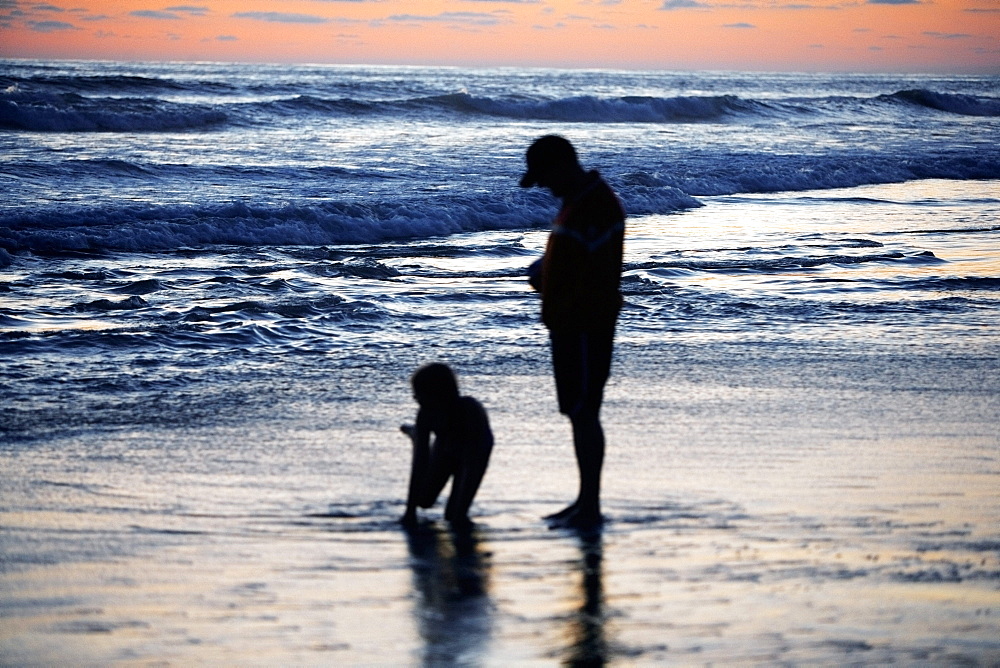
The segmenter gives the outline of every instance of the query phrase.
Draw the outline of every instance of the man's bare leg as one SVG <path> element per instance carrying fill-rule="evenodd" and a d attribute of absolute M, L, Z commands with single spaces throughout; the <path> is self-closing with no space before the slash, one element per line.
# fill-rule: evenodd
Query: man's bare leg
<path fill-rule="evenodd" d="M 565 509 L 545 518 L 558 527 L 588 528 L 600 525 L 602 521 L 600 509 L 600 487 L 605 445 L 604 433 L 597 414 L 572 417 L 574 444 L 580 479 L 580 486 L 577 500 Z"/>

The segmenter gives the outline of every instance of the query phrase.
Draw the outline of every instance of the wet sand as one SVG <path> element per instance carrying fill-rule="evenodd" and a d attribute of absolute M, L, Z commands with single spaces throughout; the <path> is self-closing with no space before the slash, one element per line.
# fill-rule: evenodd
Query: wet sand
<path fill-rule="evenodd" d="M 575 482 L 568 428 L 554 412 L 549 378 L 539 374 L 469 375 L 464 384 L 489 407 L 499 442 L 475 507 L 477 526 L 472 536 L 454 536 L 440 520 L 440 506 L 428 512 L 422 529 L 408 534 L 398 527 L 407 463 L 393 426 L 413 410 L 404 386 L 382 389 L 376 409 L 342 402 L 312 407 L 298 419 L 231 429 L 97 431 L 49 445 L 4 449 L 1 659 L 4 665 L 408 665 L 707 664 L 997 664 L 1000 660 L 1000 380 L 991 342 L 977 350 L 947 350 L 889 341 L 868 346 L 746 342 L 662 347 L 631 345 L 624 336 L 604 415 L 610 443 L 605 471 L 605 529 L 594 535 L 549 530 L 540 518 L 571 499 Z"/>

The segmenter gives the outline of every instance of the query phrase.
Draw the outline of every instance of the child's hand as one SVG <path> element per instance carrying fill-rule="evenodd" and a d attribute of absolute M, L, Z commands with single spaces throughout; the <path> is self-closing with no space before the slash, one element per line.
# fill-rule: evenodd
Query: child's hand
<path fill-rule="evenodd" d="M 410 437 L 411 439 L 415 437 L 416 433 L 416 429 L 415 425 L 405 424 L 400 426 L 400 431 Z"/>

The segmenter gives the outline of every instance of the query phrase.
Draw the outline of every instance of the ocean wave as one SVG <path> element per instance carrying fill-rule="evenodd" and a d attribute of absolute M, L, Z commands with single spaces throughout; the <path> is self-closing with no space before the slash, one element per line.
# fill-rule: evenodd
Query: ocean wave
<path fill-rule="evenodd" d="M 4 101 L 18 103 L 0 114 L 0 126 L 16 129 L 78 131 L 105 130 L 157 130 L 157 122 L 136 125 L 128 107 L 138 100 L 148 108 L 185 107 L 157 98 L 181 93 L 234 97 L 233 101 L 223 106 L 237 118 L 244 113 L 251 117 L 269 113 L 284 115 L 302 113 L 337 114 L 378 114 L 434 111 L 450 113 L 473 114 L 530 120 L 554 120 L 570 122 L 625 122 L 658 123 L 720 120 L 730 116 L 774 112 L 772 104 L 732 95 L 655 97 L 651 96 L 603 97 L 584 95 L 552 99 L 516 95 L 504 97 L 477 96 L 464 92 L 397 99 L 370 100 L 344 96 L 327 97 L 322 87 L 303 82 L 298 88 L 287 84 L 254 90 L 253 95 L 264 99 L 249 103 L 236 84 L 213 80 L 181 81 L 148 76 L 120 75 L 81 76 L 47 75 L 22 78 L 0 78 L 0 91 L 4 91 Z M 30 121 L 10 111 L 19 106 L 36 115 L 47 109 L 49 117 Z M 203 125 L 195 112 L 190 127 Z M 81 115 L 86 118 L 71 122 L 67 115 Z M 163 129 L 177 128 L 175 119 Z M 51 117 L 60 111 L 58 122 Z M 224 116 L 212 122 L 224 122 Z M 186 105 L 196 112 L 196 105 Z M 337 88 L 332 80 L 328 85 Z"/>
<path fill-rule="evenodd" d="M 773 109 L 771 105 L 730 95 L 712 96 L 684 96 L 672 97 L 628 96 L 605 98 L 588 95 L 549 100 L 539 100 L 525 97 L 493 98 L 472 96 L 468 92 L 417 99 L 416 103 L 467 113 L 474 113 L 526 120 L 540 120 L 574 122 L 629 123 L 663 123 L 719 120 L 729 116 L 766 113 Z"/>
<path fill-rule="evenodd" d="M 1000 278 L 994 277 L 937 277 L 905 281 L 901 286 L 917 290 L 939 290 L 943 292 L 982 291 L 1000 291 Z"/>
<path fill-rule="evenodd" d="M 933 146 L 927 151 L 854 149 L 818 155 L 806 153 L 783 154 L 699 151 L 665 156 L 650 153 L 637 159 L 635 152 L 626 151 L 602 157 L 602 172 L 618 193 L 630 214 L 660 214 L 703 206 L 698 197 L 721 196 L 749 193 L 814 191 L 929 179 L 984 180 L 1000 179 L 1000 152 L 984 148 L 972 150 L 962 147 L 942 151 Z M 198 184 L 227 184 L 235 193 L 279 190 L 291 202 L 306 200 L 305 207 L 317 206 L 308 200 L 316 193 L 356 192 L 356 184 L 373 194 L 365 199 L 405 197 L 409 207 L 456 205 L 455 217 L 481 216 L 481 210 L 497 208 L 500 221 L 521 213 L 501 196 L 511 188 L 512 175 L 506 171 L 497 191 L 483 194 L 482 181 L 462 174 L 449 187 L 457 195 L 448 200 L 435 195 L 421 200 L 414 194 L 426 183 L 424 174 L 408 174 L 378 169 L 378 165 L 313 165 L 167 164 L 150 161 L 70 157 L 48 164 L 35 160 L 17 160 L 0 164 L 0 178 L 30 194 L 32 184 L 70 183 L 102 193 L 114 185 L 153 188 L 163 192 L 193 191 Z M 25 195 L 20 206 L 7 208 L 6 216 L 16 223 L 13 209 L 36 210 Z M 977 201 L 992 202 L 987 189 Z M 490 229 L 487 220 L 477 229 Z M 5 215 L 0 212 L 0 225 L 5 223 Z"/>
<path fill-rule="evenodd" d="M 159 279 L 142 279 L 113 289 L 113 291 L 126 294 L 137 295 L 141 295 L 150 294 L 161 290 L 165 287 Z"/>
<path fill-rule="evenodd" d="M 89 98 L 73 93 L 26 93 L 18 91 L 7 91 L 0 96 L 0 129 L 52 132 L 148 132 L 205 128 L 225 123 L 228 118 L 227 114 L 215 106 L 169 102 L 152 98 Z"/>
<path fill-rule="evenodd" d="M 358 115 L 373 114 L 390 111 L 387 105 L 349 98 L 339 98 L 331 99 L 310 95 L 298 95 L 293 97 L 264 102 L 248 103 L 245 110 L 251 112 L 248 116 L 258 115 L 262 112 L 274 112 L 284 115 L 294 116 L 304 112 L 326 115 Z"/>
<path fill-rule="evenodd" d="M 528 225 L 523 213 L 510 208 L 504 215 L 489 215 L 473 202 L 460 206 L 438 207 L 398 202 L 376 204 L 330 202 L 314 205 L 267 206 L 238 203 L 198 206 L 137 206 L 110 208 L 73 208 L 0 221 L 0 247 L 13 252 L 27 250 L 38 253 L 86 252 L 107 250 L 156 251 L 219 245 L 257 246 L 332 245 L 350 243 L 374 243 L 390 239 L 440 236 L 463 232 L 521 227 Z"/>
<path fill-rule="evenodd" d="M 859 151 L 825 155 L 765 155 L 750 153 L 719 155 L 692 155 L 669 165 L 663 171 L 651 174 L 658 183 L 675 187 L 693 196 L 722 196 L 743 193 L 796 192 L 856 187 L 866 185 L 894 183 L 926 179 L 985 180 L 1000 179 L 1000 154 L 992 152 L 901 154 L 889 151 L 879 153 Z"/>
<path fill-rule="evenodd" d="M 682 123 L 705 122 L 723 123 L 759 119 L 796 119 L 806 116 L 842 118 L 846 113 L 868 118 L 872 113 L 911 116 L 929 109 L 957 115 L 989 117 L 1000 116 L 1000 98 L 914 89 L 870 97 L 852 96 L 757 99 L 730 94 L 708 95 L 602 97 L 587 95 L 553 99 L 538 99 L 526 96 L 513 96 L 501 98 L 481 97 L 464 92 L 421 98 L 395 104 L 405 107 L 423 107 L 454 112 L 525 120 L 558 121 L 569 123 Z"/>
<path fill-rule="evenodd" d="M 319 298 L 304 298 L 271 302 L 254 300 L 237 302 L 220 306 L 209 307 L 197 306 L 180 315 L 179 320 L 183 322 L 206 322 L 215 321 L 218 316 L 232 315 L 262 317 L 276 317 L 288 319 L 298 319 L 341 314 L 346 310 L 350 311 L 358 309 L 356 303 L 345 301 L 342 297 L 335 295 L 326 295 Z"/>
<path fill-rule="evenodd" d="M 194 205 L 103 205 L 90 207 L 54 207 L 50 209 L 0 215 L 0 248 L 8 252 L 27 251 L 46 254 L 89 253 L 111 250 L 141 252 L 224 245 L 314 246 L 359 243 L 376 243 L 394 239 L 426 238 L 467 232 L 530 228 L 549 224 L 553 200 L 538 190 L 512 193 L 472 194 L 432 198 L 406 197 L 377 201 L 343 201 L 303 202 L 275 205 L 240 202 Z M 673 187 L 644 186 L 623 191 L 626 208 L 633 213 L 648 212 L 666 213 L 702 205 L 699 201 Z"/>
<path fill-rule="evenodd" d="M 1000 98 L 914 89 L 871 97 L 825 97 L 763 100 L 734 94 L 658 96 L 642 95 L 605 96 L 585 95 L 549 98 L 529 95 L 485 96 L 461 92 L 396 99 L 365 99 L 349 95 L 328 96 L 324 90 L 303 83 L 297 92 L 294 86 L 283 85 L 277 98 L 272 90 L 254 93 L 249 98 L 234 84 L 215 81 L 184 82 L 137 76 L 103 76 L 95 77 L 49 77 L 24 80 L 0 79 L 0 129 L 69 132 L 149 132 L 204 128 L 227 124 L 269 125 L 275 119 L 309 115 L 325 117 L 456 115 L 568 123 L 729 123 L 743 120 L 797 118 L 808 114 L 831 115 L 885 113 L 904 114 L 933 110 L 959 115 L 987 117 L 1000 116 Z M 180 102 L 162 98 L 177 94 L 211 96 L 212 102 Z"/>
<path fill-rule="evenodd" d="M 829 255 L 793 256 L 759 259 L 695 260 L 660 261 L 630 264 L 625 269 L 630 272 L 638 272 L 661 278 L 675 278 L 680 273 L 710 271 L 730 273 L 765 273 L 791 271 L 816 268 L 828 265 L 858 265 L 871 263 L 900 262 L 911 264 L 919 264 L 941 261 L 928 251 L 908 255 L 898 251 L 858 255 L 833 254 Z"/>
<path fill-rule="evenodd" d="M 72 310 L 81 311 L 100 311 L 134 310 L 147 307 L 148 303 L 139 296 L 133 296 L 116 302 L 106 299 L 101 299 L 89 302 L 75 304 Z"/>
<path fill-rule="evenodd" d="M 372 259 L 365 259 L 360 261 L 346 262 L 336 262 L 329 266 L 328 272 L 342 276 L 354 277 L 377 280 L 388 280 L 400 276 L 400 271 Z"/>
<path fill-rule="evenodd" d="M 326 97 L 314 94 L 303 94 L 256 102 L 236 103 L 228 107 L 233 118 L 245 119 L 249 122 L 266 123 L 269 115 L 292 116 L 307 114 L 326 116 L 360 116 L 417 115 L 435 114 L 496 117 L 521 120 L 561 121 L 571 123 L 663 123 L 715 121 L 750 115 L 776 114 L 779 110 L 772 105 L 729 95 L 701 97 L 693 96 L 663 98 L 635 96 L 604 98 L 593 96 L 579 96 L 556 99 L 538 99 L 522 96 L 499 98 L 475 96 L 465 92 L 403 99 L 365 100 L 348 97 Z"/>
<path fill-rule="evenodd" d="M 927 108 L 959 115 L 987 117 L 995 117 L 1000 116 L 1000 98 L 948 93 L 943 93 L 922 89 L 900 91 L 885 97 L 885 99 L 899 101 L 919 107 Z"/>
<path fill-rule="evenodd" d="M 71 93 L 113 95 L 137 94 L 148 95 L 162 93 L 192 92 L 201 93 L 231 93 L 236 91 L 238 87 L 223 81 L 214 81 L 203 79 L 188 82 L 175 79 L 151 76 L 118 74 L 98 75 L 84 75 L 47 74 L 22 77 L 0 77 L 0 90 L 7 89 L 56 93 Z"/>
<path fill-rule="evenodd" d="M 158 251 L 226 245 L 247 246 L 323 246 L 425 238 L 480 231 L 545 227 L 554 213 L 554 200 L 544 191 L 511 189 L 486 192 L 457 189 L 454 194 L 424 197 L 414 193 L 383 194 L 359 200 L 317 200 L 293 196 L 288 202 L 271 203 L 250 201 L 143 204 L 105 201 L 86 206 L 59 204 L 12 207 L 0 213 L 0 266 L 11 264 L 13 252 L 28 251 L 49 256 L 85 256 L 111 251 Z M 723 161 L 674 163 L 662 172 L 647 169 L 605 173 L 631 216 L 665 214 L 704 206 L 697 197 L 759 192 L 788 192 L 895 182 L 925 178 L 1000 178 L 1000 160 L 964 157 L 902 161 L 893 156 L 860 158 L 847 155 L 822 159 L 809 156 L 729 156 Z M 121 161 L 81 162 L 92 169 L 96 179 L 146 177 L 147 166 Z M 263 174 L 263 184 L 279 178 L 297 182 L 326 181 L 327 173 Z M 196 169 L 169 176 L 187 183 L 215 178 Z M 255 179 L 255 175 L 245 174 L 240 178 Z"/>
<path fill-rule="evenodd" d="M 78 272 L 80 271 L 71 271 L 49 272 L 44 272 L 39 276 L 49 279 L 59 279 L 73 281 L 102 281 L 106 280 L 111 276 L 108 272 L 104 271 Z"/>

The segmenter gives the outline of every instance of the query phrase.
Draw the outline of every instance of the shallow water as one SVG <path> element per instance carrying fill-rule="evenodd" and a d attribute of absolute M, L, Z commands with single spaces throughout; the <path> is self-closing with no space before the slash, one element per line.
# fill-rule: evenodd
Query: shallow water
<path fill-rule="evenodd" d="M 566 432 L 535 416 L 495 409 L 493 416 L 502 438 L 477 506 L 477 540 L 467 548 L 433 524 L 409 540 L 396 524 L 406 469 L 382 431 L 286 429 L 247 435 L 221 430 L 170 440 L 174 463 L 160 452 L 154 477 L 136 436 L 109 440 L 102 457 L 77 453 L 76 462 L 48 460 L 45 472 L 27 468 L 36 455 L 22 455 L 10 471 L 39 481 L 21 513 L 4 512 L 5 547 L 33 548 L 30 567 L 10 548 L 5 581 L 4 653 L 10 663 L 208 662 L 213 663 L 413 663 L 455 660 L 479 664 L 556 663 L 594 655 L 612 663 L 993 662 L 997 657 L 997 472 L 995 438 L 955 437 L 946 425 L 900 429 L 904 417 L 878 420 L 890 434 L 864 438 L 824 421 L 814 403 L 772 390 L 768 408 L 752 405 L 738 390 L 700 382 L 707 399 L 682 402 L 696 417 L 661 408 L 673 421 L 636 425 L 625 418 L 649 412 L 642 399 L 621 396 L 649 383 L 621 380 L 605 417 L 614 443 L 607 467 L 609 524 L 599 538 L 548 531 L 540 520 L 572 491 Z M 868 410 L 838 411 L 841 418 L 871 427 Z M 795 425 L 779 418 L 776 403 L 799 408 Z M 374 462 L 390 481 L 362 474 Z M 856 405 L 877 395 L 865 390 Z"/>

